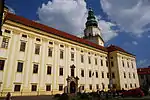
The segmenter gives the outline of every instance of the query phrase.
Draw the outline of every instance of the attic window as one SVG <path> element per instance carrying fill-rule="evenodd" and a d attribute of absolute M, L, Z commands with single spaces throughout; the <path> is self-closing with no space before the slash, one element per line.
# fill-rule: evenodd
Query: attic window
<path fill-rule="evenodd" d="M 83 50 L 80 51 L 83 52 Z"/>
<path fill-rule="evenodd" d="M 37 39 L 35 40 L 40 42 L 41 40 L 39 38 L 35 38 Z"/>
<path fill-rule="evenodd" d="M 90 54 L 90 52 L 87 53 Z"/>
<path fill-rule="evenodd" d="M 53 42 L 49 42 L 49 44 L 53 45 Z"/>
<path fill-rule="evenodd" d="M 64 47 L 64 45 L 60 45 L 60 47 Z"/>
<path fill-rule="evenodd" d="M 97 56 L 96 53 L 95 56 Z"/>
<path fill-rule="evenodd" d="M 6 29 L 5 30 L 6 33 L 11 33 L 11 31 Z"/>
<path fill-rule="evenodd" d="M 22 33 L 22 37 L 27 38 L 27 35 L 23 34 Z"/>
<path fill-rule="evenodd" d="M 74 50 L 74 48 L 71 48 L 71 50 Z"/>

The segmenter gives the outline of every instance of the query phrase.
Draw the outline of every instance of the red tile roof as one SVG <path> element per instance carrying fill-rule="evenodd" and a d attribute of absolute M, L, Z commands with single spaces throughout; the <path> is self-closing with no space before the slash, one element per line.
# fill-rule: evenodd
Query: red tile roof
<path fill-rule="evenodd" d="M 65 32 L 55 29 L 51 27 L 49 27 L 45 25 L 38 23 L 34 21 L 29 20 L 20 16 L 18 16 L 14 14 L 8 12 L 6 16 L 5 20 L 10 20 L 17 23 L 22 24 L 26 26 L 30 27 L 46 32 L 50 34 L 53 34 L 67 39 L 77 42 L 93 47 L 97 49 L 99 49 L 106 52 L 119 51 L 124 52 L 131 55 L 133 54 L 127 52 L 121 48 L 116 46 L 112 45 L 108 47 L 104 47 L 99 45 L 86 40 L 75 36 Z"/>
<path fill-rule="evenodd" d="M 137 71 L 138 74 L 150 74 L 150 68 L 138 68 Z"/>
<path fill-rule="evenodd" d="M 56 35 L 70 40 L 84 44 L 95 48 L 99 49 L 103 51 L 106 51 L 107 53 L 107 49 L 104 47 L 88 41 L 83 39 L 67 33 L 62 31 L 58 30 L 55 29 L 39 23 L 29 20 L 20 16 L 14 15 L 16 14 L 8 13 L 5 19 L 6 20 L 10 20 L 17 23 L 22 24 L 26 26 L 32 27 L 33 28 L 38 29 L 42 31 L 47 32 L 47 33 Z"/>
<path fill-rule="evenodd" d="M 107 47 L 108 52 L 116 51 L 120 51 L 131 55 L 136 56 L 132 54 L 119 47 L 114 45 L 109 45 L 111 46 Z"/>

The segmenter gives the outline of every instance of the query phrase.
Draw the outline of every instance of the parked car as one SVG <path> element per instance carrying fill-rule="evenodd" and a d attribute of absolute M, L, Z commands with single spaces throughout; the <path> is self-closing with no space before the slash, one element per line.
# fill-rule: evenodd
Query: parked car
<path fill-rule="evenodd" d="M 133 89 L 126 91 L 122 92 L 122 95 L 123 97 L 128 96 L 138 96 L 143 97 L 144 96 L 144 92 L 139 88 L 135 88 L 137 89 Z"/>

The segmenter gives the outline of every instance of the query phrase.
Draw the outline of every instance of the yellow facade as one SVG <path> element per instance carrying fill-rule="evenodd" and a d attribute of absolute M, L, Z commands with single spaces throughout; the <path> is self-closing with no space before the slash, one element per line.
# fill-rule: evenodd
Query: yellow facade
<path fill-rule="evenodd" d="M 82 91 L 90 92 L 104 89 L 108 90 L 110 82 L 110 77 L 113 77 L 110 73 L 114 72 L 116 78 L 112 78 L 112 82 L 116 89 L 129 89 L 139 87 L 139 84 L 136 67 L 136 61 L 135 56 L 126 53 L 115 51 L 109 53 L 105 51 L 74 41 L 40 30 L 9 20 L 6 20 L 3 25 L 2 30 L 3 32 L 1 37 L 0 35 L 0 61 L 5 65 L 1 64 L 0 66 L 2 66 L 0 72 L 0 96 L 5 96 L 7 92 L 11 92 L 13 96 L 24 95 L 48 95 L 60 93 L 63 93 L 67 84 L 67 80 L 66 82 L 67 77 L 71 75 L 71 70 L 70 66 L 75 65 L 74 72 L 74 76 L 77 76 L 79 78 L 78 83 L 78 90 L 75 91 L 81 91 L 81 86 L 84 86 L 84 89 Z M 47 74 L 48 66 L 51 67 L 50 74 Z M 38 52 L 37 45 L 40 47 L 39 54 L 35 54 L 35 52 Z M 63 69 L 63 75 L 60 75 L 60 69 Z M 123 72 L 126 72 L 126 78 L 123 77 Z M 26 48 L 21 51 L 21 45 Z M 131 74 L 131 78 L 129 78 L 128 72 L 132 73 Z M 122 59 L 124 62 L 124 68 L 122 65 Z M 91 71 L 91 77 L 89 77 L 89 71 Z M 60 58 L 62 52 L 64 57 Z M 109 62 L 108 66 L 107 67 L 106 62 Z M 107 77 L 107 73 L 109 73 L 109 78 Z M 133 78 L 133 73 L 135 74 L 135 78 Z M 111 62 L 113 62 L 113 66 L 111 66 Z M 127 62 L 129 62 L 129 66 L 128 68 Z M 96 72 L 99 74 L 97 78 Z M 24 45 L 20 43 L 23 41 Z M 89 88 L 91 84 L 92 89 Z M 81 60 L 81 56 L 84 58 Z M 50 51 L 52 54 L 49 55 Z M 90 60 L 91 63 L 89 63 L 89 58 Z M 124 85 L 127 84 L 127 87 Z M 129 85 L 132 84 L 132 87 Z"/>

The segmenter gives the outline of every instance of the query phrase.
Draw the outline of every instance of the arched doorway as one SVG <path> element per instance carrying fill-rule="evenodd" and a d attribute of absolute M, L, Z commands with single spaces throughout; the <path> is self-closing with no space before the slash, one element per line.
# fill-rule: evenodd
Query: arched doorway
<path fill-rule="evenodd" d="M 74 81 L 73 81 L 71 82 L 70 83 L 70 93 L 75 93 L 76 91 L 76 85 Z"/>

